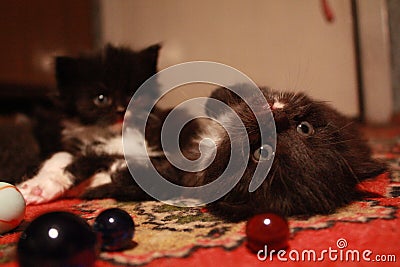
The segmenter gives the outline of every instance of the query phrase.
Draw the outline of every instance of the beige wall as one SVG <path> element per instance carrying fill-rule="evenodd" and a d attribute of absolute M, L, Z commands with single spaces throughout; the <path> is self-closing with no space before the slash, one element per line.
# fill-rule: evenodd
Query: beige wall
<path fill-rule="evenodd" d="M 365 116 L 367 122 L 376 124 L 389 122 L 391 118 L 393 109 L 393 96 L 391 80 L 390 46 L 387 11 L 386 0 L 358 0 L 359 25 L 361 50 L 364 102 Z"/>
<path fill-rule="evenodd" d="M 251 1 L 229 0 L 186 0 L 101 0 L 101 19 L 103 42 L 130 45 L 135 48 L 140 48 L 153 43 L 163 42 L 160 60 L 160 69 L 179 63 L 192 60 L 210 60 L 224 63 L 240 70 L 249 76 L 258 84 L 286 90 L 304 91 L 319 99 L 329 101 L 342 112 L 353 116 L 358 114 L 358 106 L 350 0 L 341 0 L 329 1 L 335 16 L 334 23 L 329 23 L 324 19 L 320 0 L 255 0 Z M 176 94 L 169 97 L 169 103 L 176 103 L 183 94 Z"/>

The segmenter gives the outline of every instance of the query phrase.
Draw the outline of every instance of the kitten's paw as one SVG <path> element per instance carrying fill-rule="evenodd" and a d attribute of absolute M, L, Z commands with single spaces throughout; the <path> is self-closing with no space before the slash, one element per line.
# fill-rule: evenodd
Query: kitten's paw
<path fill-rule="evenodd" d="M 63 176 L 65 177 L 58 177 L 58 179 L 49 179 L 46 177 L 35 177 L 20 184 L 16 186 L 22 194 L 25 200 L 27 205 L 46 203 L 56 199 L 60 197 L 67 189 L 71 187 L 72 183 L 69 177 Z"/>
<path fill-rule="evenodd" d="M 65 167 L 71 162 L 72 156 L 68 153 L 64 152 L 60 152 L 55 154 L 43 164 L 43 165 L 36 176 L 18 185 L 17 186 L 25 199 L 27 205 L 45 203 L 56 199 L 62 195 L 68 189 L 73 185 L 74 178 L 70 173 L 65 171 Z"/>

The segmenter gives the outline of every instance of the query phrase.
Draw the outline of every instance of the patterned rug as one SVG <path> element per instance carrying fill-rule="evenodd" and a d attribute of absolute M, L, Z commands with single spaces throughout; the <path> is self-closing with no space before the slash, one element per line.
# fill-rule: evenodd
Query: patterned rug
<path fill-rule="evenodd" d="M 134 238 L 135 246 L 122 252 L 102 252 L 96 266 L 266 266 L 280 266 L 286 264 L 300 266 L 308 266 L 319 263 L 326 266 L 399 266 L 400 256 L 400 129 L 366 129 L 365 131 L 370 140 L 376 157 L 384 159 L 390 164 L 392 171 L 360 185 L 363 189 L 382 195 L 382 197 L 367 199 L 352 204 L 339 210 L 334 214 L 326 216 L 315 216 L 307 219 L 289 218 L 291 237 L 289 241 L 289 247 L 284 255 L 274 255 L 265 257 L 251 253 L 246 247 L 245 223 L 228 223 L 210 214 L 203 208 L 180 208 L 153 201 L 140 203 L 132 202 L 121 203 L 111 199 L 88 201 L 74 199 L 57 201 L 49 204 L 27 207 L 25 222 L 15 230 L 0 237 L 0 266 L 18 266 L 15 260 L 15 246 L 21 232 L 31 220 L 40 214 L 54 210 L 65 210 L 78 214 L 91 224 L 96 216 L 104 209 L 116 206 L 127 211 L 134 218 L 136 229 Z"/>

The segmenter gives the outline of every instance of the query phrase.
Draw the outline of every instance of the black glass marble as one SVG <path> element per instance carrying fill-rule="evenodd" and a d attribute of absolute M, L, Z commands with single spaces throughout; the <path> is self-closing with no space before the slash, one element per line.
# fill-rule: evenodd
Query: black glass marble
<path fill-rule="evenodd" d="M 32 221 L 21 235 L 17 247 L 17 255 L 19 263 L 21 267 L 33 266 L 50 267 L 60 266 L 65 267 L 71 267 L 94 266 L 97 257 L 99 252 L 98 240 L 97 235 L 85 220 L 74 214 L 66 212 L 49 212 L 38 217 Z"/>
<path fill-rule="evenodd" d="M 102 211 L 97 217 L 93 225 L 93 229 L 100 234 L 101 240 L 101 246 L 102 250 L 109 251 L 113 251 L 122 250 L 132 245 L 132 239 L 134 235 L 135 225 L 134 227 L 134 222 L 130 215 L 125 211 L 121 209 L 117 208 L 112 208 Z"/>

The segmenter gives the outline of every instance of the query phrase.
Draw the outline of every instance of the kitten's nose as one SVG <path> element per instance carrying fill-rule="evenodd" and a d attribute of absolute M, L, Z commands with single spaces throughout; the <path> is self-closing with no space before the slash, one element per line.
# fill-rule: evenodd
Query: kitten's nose
<path fill-rule="evenodd" d="M 120 105 L 118 105 L 116 109 L 117 112 L 121 114 L 125 113 L 125 107 L 124 107 Z"/>
<path fill-rule="evenodd" d="M 284 111 L 278 110 L 274 110 L 273 113 L 274 118 L 275 122 L 275 125 L 277 133 L 280 133 L 286 130 L 290 127 L 290 123 L 288 118 Z"/>

